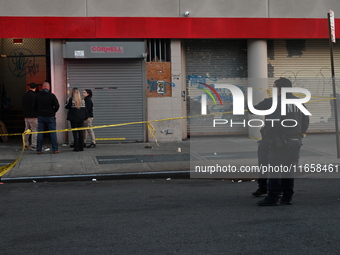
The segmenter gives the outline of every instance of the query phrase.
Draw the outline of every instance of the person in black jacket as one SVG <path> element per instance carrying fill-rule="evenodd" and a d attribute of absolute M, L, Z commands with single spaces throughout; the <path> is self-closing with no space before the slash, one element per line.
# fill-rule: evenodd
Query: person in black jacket
<path fill-rule="evenodd" d="M 92 91 L 89 89 L 85 89 L 83 92 L 83 94 L 87 111 L 88 114 L 88 118 L 86 119 L 84 123 L 85 127 L 92 127 L 93 117 L 93 108 L 92 95 Z M 86 129 L 88 130 L 84 130 L 84 144 L 86 144 L 87 136 L 87 134 L 89 134 L 91 139 L 91 144 L 86 147 L 89 148 L 95 148 L 96 146 L 96 140 L 95 135 L 93 129 Z"/>
<path fill-rule="evenodd" d="M 269 144 L 268 137 L 262 132 L 266 129 L 262 128 L 261 129 L 261 135 L 262 139 L 258 142 L 257 154 L 258 158 L 258 166 L 260 167 L 264 165 L 268 165 Z M 267 177 L 266 179 L 264 175 L 259 177 L 257 182 L 258 184 L 258 189 L 254 192 L 252 194 L 253 197 L 259 197 L 263 195 L 267 194 Z"/>
<path fill-rule="evenodd" d="M 36 112 L 37 110 L 38 122 L 38 132 L 45 131 L 45 128 L 50 131 L 56 130 L 56 119 L 55 115 L 58 110 L 60 106 L 58 101 L 55 95 L 50 92 L 50 85 L 48 82 L 44 82 L 42 86 L 42 90 L 38 93 L 36 95 L 33 102 L 33 107 Z M 51 132 L 50 135 L 52 146 L 52 150 L 54 154 L 59 153 L 56 132 Z M 42 153 L 43 133 L 39 133 L 37 137 L 37 153 L 40 154 Z"/>
<path fill-rule="evenodd" d="M 66 103 L 65 108 L 69 110 L 67 116 L 67 120 L 69 120 L 71 125 L 71 128 L 79 128 L 84 127 L 84 122 L 87 118 L 87 112 L 85 106 L 85 101 L 81 99 L 80 93 L 78 89 L 73 87 L 72 91 L 71 96 Z M 73 130 L 72 133 L 73 133 L 74 143 L 74 147 L 73 151 L 83 151 L 84 146 L 83 145 L 83 130 Z"/>
<path fill-rule="evenodd" d="M 261 139 L 258 143 L 257 153 L 258 159 L 258 165 L 261 169 L 262 166 L 267 166 L 268 164 L 268 158 L 270 146 L 270 143 L 268 135 L 268 130 L 270 125 L 267 123 L 268 124 L 263 127 L 262 127 L 260 131 L 261 135 Z M 258 189 L 254 192 L 252 193 L 253 197 L 259 197 L 268 193 L 268 181 L 266 177 L 266 175 L 261 175 L 259 179 L 258 180 Z M 261 110 L 266 110 L 270 108 L 272 104 L 272 98 L 265 98 L 265 99 L 253 107 L 256 109 Z M 273 119 L 273 114 L 270 114 L 265 116 L 265 120 L 268 120 Z"/>
<path fill-rule="evenodd" d="M 305 134 L 309 126 L 309 116 L 304 114 L 299 108 L 291 104 L 286 104 L 286 115 L 281 115 L 281 88 L 286 87 L 292 87 L 291 81 L 285 78 L 281 78 L 275 81 L 274 86 L 278 88 L 278 102 L 276 110 L 272 113 L 271 118 L 272 119 L 280 120 L 271 125 L 266 125 L 265 134 L 268 138 L 269 145 L 268 160 L 268 167 L 276 167 L 276 169 L 281 169 L 278 173 L 270 174 L 268 181 L 268 194 L 265 199 L 256 203 L 260 206 L 270 206 L 282 204 L 291 205 L 294 191 L 293 167 L 297 165 L 299 160 L 299 155 L 302 144 L 303 133 Z M 262 109 L 269 109 L 272 104 L 272 98 L 264 100 L 261 106 Z M 292 99 L 297 98 L 291 93 L 287 93 L 286 98 Z M 284 172 L 282 167 L 286 167 L 285 169 L 291 169 L 291 172 Z M 283 118 L 285 121 L 285 126 L 281 125 Z"/>
<path fill-rule="evenodd" d="M 25 123 L 25 132 L 28 128 L 29 129 L 33 132 L 37 132 L 38 128 L 38 125 L 37 114 L 33 107 L 33 103 L 37 86 L 35 83 L 31 83 L 29 87 L 29 90 L 24 94 L 22 98 L 23 114 L 24 119 Z M 31 146 L 29 146 L 29 135 L 25 135 L 24 139 L 25 143 L 25 148 L 31 149 L 35 150 L 37 145 L 37 134 L 32 134 L 31 137 Z"/>

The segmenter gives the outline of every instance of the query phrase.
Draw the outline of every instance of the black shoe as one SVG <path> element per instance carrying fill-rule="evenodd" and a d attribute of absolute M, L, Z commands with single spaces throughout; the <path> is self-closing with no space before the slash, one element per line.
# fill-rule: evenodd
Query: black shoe
<path fill-rule="evenodd" d="M 257 202 L 257 205 L 260 206 L 277 206 L 279 205 L 279 201 L 277 200 L 269 199 L 267 196 L 265 199 Z"/>
<path fill-rule="evenodd" d="M 92 143 L 85 148 L 95 148 L 96 146 L 96 144 Z"/>
<path fill-rule="evenodd" d="M 260 197 L 259 196 L 267 194 L 267 190 L 261 189 L 260 188 L 258 189 L 254 192 L 253 191 L 252 196 L 256 197 Z"/>
<path fill-rule="evenodd" d="M 74 144 L 70 144 L 70 147 L 73 148 L 74 148 Z"/>
<path fill-rule="evenodd" d="M 288 205 L 292 205 L 292 199 L 290 198 L 283 198 L 285 197 L 281 198 L 281 199 L 280 203 L 283 204 Z"/>
<path fill-rule="evenodd" d="M 85 142 L 83 145 L 83 148 L 86 148 L 87 147 Z"/>

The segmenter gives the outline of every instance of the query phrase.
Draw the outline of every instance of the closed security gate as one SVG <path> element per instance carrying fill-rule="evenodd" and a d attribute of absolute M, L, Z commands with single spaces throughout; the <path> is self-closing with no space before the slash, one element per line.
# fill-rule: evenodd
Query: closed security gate
<path fill-rule="evenodd" d="M 328 40 L 275 40 L 273 41 L 268 41 L 268 58 L 269 70 L 268 77 L 272 80 L 271 85 L 277 79 L 281 77 L 285 77 L 291 80 L 294 87 L 301 87 L 309 90 L 313 98 L 305 105 L 311 113 L 309 132 L 331 132 L 335 130 L 335 120 L 334 107 L 333 94 L 329 46 Z M 335 71 L 336 78 L 340 75 L 339 55 L 340 51 L 340 45 L 334 43 Z M 339 93 L 340 89 L 339 82 L 336 82 L 337 86 L 337 99 L 340 99 Z M 337 101 L 339 110 L 339 101 Z"/>
<path fill-rule="evenodd" d="M 68 93 L 73 88 L 77 87 L 82 91 L 85 89 L 91 89 L 93 93 L 94 113 L 93 125 L 97 126 L 127 123 L 144 121 L 144 96 L 143 92 L 144 68 L 142 59 L 69 59 L 67 65 Z M 133 124 L 114 127 L 99 128 L 94 130 L 98 142 L 105 141 L 121 140 L 128 141 L 145 141 L 145 124 Z"/>
<path fill-rule="evenodd" d="M 230 91 L 224 88 L 215 88 L 216 84 L 230 84 L 238 86 L 246 95 L 247 81 L 247 40 L 187 40 L 185 44 L 187 84 L 187 107 L 189 116 L 195 116 L 188 120 L 188 132 L 190 136 L 200 135 L 237 134 L 248 134 L 247 127 L 241 124 L 233 125 L 219 125 L 214 128 L 212 124 L 214 119 L 225 119 L 229 121 L 231 119 L 236 123 L 243 123 L 246 117 L 242 115 L 238 116 L 232 114 L 233 98 Z M 201 113 L 201 104 L 202 94 L 206 94 L 207 110 L 208 116 L 198 117 Z"/>

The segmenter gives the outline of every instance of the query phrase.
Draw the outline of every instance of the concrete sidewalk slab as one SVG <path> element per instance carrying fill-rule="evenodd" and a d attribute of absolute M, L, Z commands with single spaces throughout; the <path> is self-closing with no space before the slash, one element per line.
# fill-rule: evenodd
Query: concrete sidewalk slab
<path fill-rule="evenodd" d="M 191 171 L 194 165 L 205 164 L 229 164 L 236 167 L 257 165 L 257 141 L 246 137 L 230 136 L 223 136 L 219 137 L 205 137 L 193 138 L 180 142 L 168 142 L 160 143 L 158 147 L 155 143 L 132 143 L 110 144 L 98 144 L 96 148 L 86 148 L 81 152 L 75 152 L 69 147 L 60 146 L 61 154 L 52 154 L 51 150 L 39 155 L 35 151 L 25 150 L 21 159 L 11 170 L 2 177 L 3 181 L 7 178 L 17 178 L 51 176 L 112 175 L 132 173 L 149 172 L 159 173 L 169 171 Z M 336 156 L 335 134 L 311 134 L 306 137 L 301 152 L 300 164 L 340 164 L 340 160 Z M 21 151 L 21 145 L 19 140 L 6 143 L 0 143 L 0 165 L 11 162 L 19 156 Z M 159 157 L 154 161 L 129 162 L 125 159 L 130 157 L 134 159 L 142 157 Z M 103 163 L 99 157 L 109 160 L 113 158 L 120 160 L 123 163 L 117 163 L 117 160 L 112 163 Z M 188 160 L 184 160 L 179 155 L 189 155 L 192 157 L 183 157 Z M 46 147 L 50 144 L 44 144 Z"/>

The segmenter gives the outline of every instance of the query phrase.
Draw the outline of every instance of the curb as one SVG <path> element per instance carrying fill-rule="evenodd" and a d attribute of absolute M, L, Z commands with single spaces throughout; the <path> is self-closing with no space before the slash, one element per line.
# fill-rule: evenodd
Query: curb
<path fill-rule="evenodd" d="M 184 179 L 190 178 L 190 171 L 163 171 L 159 172 L 139 172 L 123 173 L 101 174 L 77 175 L 48 176 L 24 177 L 0 178 L 0 182 L 6 183 L 27 182 L 55 182 L 78 181 L 87 181 L 110 180 L 115 180 L 138 179 L 163 179 L 167 178 Z"/>

